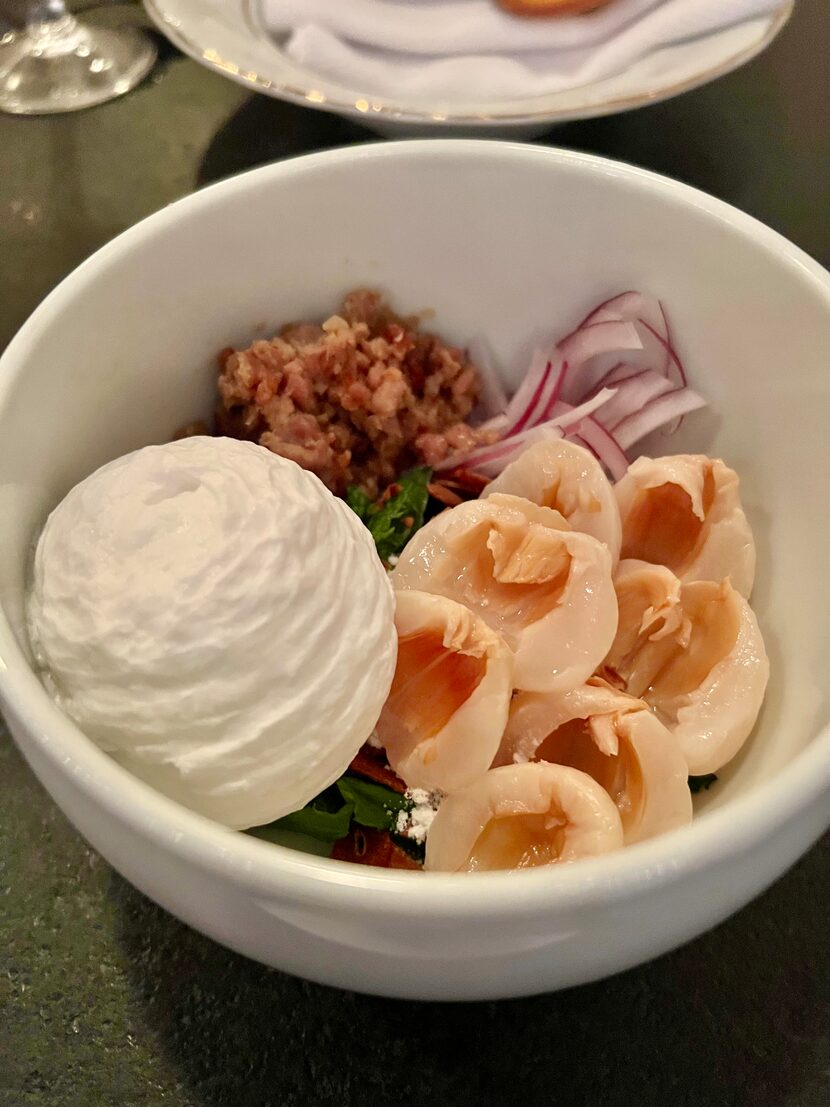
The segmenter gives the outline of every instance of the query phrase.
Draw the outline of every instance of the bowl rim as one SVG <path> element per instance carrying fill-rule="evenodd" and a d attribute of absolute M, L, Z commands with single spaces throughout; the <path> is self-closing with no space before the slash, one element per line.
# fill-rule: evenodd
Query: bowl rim
<path fill-rule="evenodd" d="M 609 855 L 550 869 L 472 874 L 414 873 L 370 868 L 317 857 L 233 831 L 178 804 L 138 779 L 103 752 L 57 707 L 31 667 L 15 637 L 5 611 L 0 606 L 0 702 L 27 736 L 17 742 L 24 753 L 31 742 L 59 775 L 69 776 L 90 801 L 135 835 L 258 896 L 310 903 L 331 903 L 393 914 L 470 918 L 484 914 L 508 917 L 629 900 L 646 890 L 668 885 L 724 860 L 744 856 L 830 790 L 830 722 L 821 728 L 809 744 L 776 776 L 717 810 L 703 813 L 691 825 Z M 66 276 L 32 313 L 0 358 L 0 426 L 8 396 L 38 336 L 54 324 L 91 280 L 145 241 L 159 238 L 185 211 L 190 217 L 211 209 L 216 199 L 257 189 L 272 180 L 289 180 L 371 158 L 381 161 L 455 157 L 475 162 L 483 158 L 551 165 L 555 170 L 611 177 L 685 207 L 689 205 L 758 244 L 822 297 L 830 315 L 830 273 L 782 235 L 741 211 L 690 186 L 640 168 L 592 155 L 547 147 L 472 139 L 428 139 L 357 145 L 298 156 L 242 173 L 183 197 L 122 232 Z"/>

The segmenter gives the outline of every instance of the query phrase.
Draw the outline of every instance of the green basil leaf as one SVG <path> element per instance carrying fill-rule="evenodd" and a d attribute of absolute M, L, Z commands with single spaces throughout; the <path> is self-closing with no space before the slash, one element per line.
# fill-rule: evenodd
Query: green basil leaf
<path fill-rule="evenodd" d="M 358 516 L 361 520 L 368 525 L 368 521 L 374 507 L 374 503 L 371 499 L 362 489 L 357 486 L 350 486 L 346 493 L 346 501 L 348 505 Z"/>
<path fill-rule="evenodd" d="M 348 836 L 353 818 L 358 825 L 381 830 L 394 830 L 398 813 L 409 805 L 409 801 L 398 793 L 381 785 L 347 774 L 338 780 L 334 786 L 313 799 L 301 810 L 291 813 L 265 826 L 254 828 L 250 831 L 254 836 L 273 841 L 283 831 L 302 834 L 325 843 L 332 843 Z"/>
<path fill-rule="evenodd" d="M 349 488 L 346 495 L 346 501 L 372 533 L 380 558 L 387 563 L 391 557 L 400 554 L 409 539 L 422 525 L 429 496 L 427 488 L 432 472 L 429 467 L 417 467 L 406 472 L 398 479 L 399 491 L 380 507 L 372 503 L 362 490 L 354 486 Z"/>
<path fill-rule="evenodd" d="M 303 834 L 320 841 L 332 843 L 346 836 L 349 832 L 351 821 L 354 811 L 353 805 L 347 802 L 336 811 L 324 810 L 313 801 L 300 810 L 289 814 L 266 826 L 255 828 L 251 831 L 255 836 L 271 840 L 275 839 L 275 832 L 286 831 Z"/>
<path fill-rule="evenodd" d="M 353 817 L 356 823 L 366 827 L 383 830 L 391 830 L 395 828 L 398 813 L 409 806 L 409 801 L 402 795 L 376 783 L 348 775 L 337 780 L 337 787 L 346 803 L 353 807 Z"/>

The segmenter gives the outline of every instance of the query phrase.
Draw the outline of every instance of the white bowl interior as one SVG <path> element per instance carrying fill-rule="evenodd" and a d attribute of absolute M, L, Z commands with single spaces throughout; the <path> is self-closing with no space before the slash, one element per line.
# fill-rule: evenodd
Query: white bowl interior
<path fill-rule="evenodd" d="M 402 311 L 435 309 L 434 328 L 459 342 L 483 336 L 513 377 L 533 340 L 565 331 L 597 301 L 626 288 L 648 289 L 664 298 L 692 383 L 711 400 L 708 413 L 690 417 L 675 438 L 653 437 L 652 452 L 695 451 L 721 455 L 739 472 L 760 552 L 754 600 L 773 664 L 769 695 L 755 737 L 701 806 L 717 806 L 775 776 L 827 723 L 830 652 L 825 571 L 830 552 L 823 477 L 830 468 L 830 441 L 824 420 L 830 407 L 830 380 L 824 370 L 830 342 L 830 287 L 817 268 L 773 233 L 705 197 L 643 173 L 577 155 L 487 144 L 437 142 L 370 147 L 269 167 L 207 190 L 128 232 L 75 273 L 51 296 L 4 356 L 0 373 L 0 600 L 23 649 L 23 594 L 31 542 L 46 513 L 73 484 L 106 460 L 147 443 L 167 440 L 178 425 L 211 412 L 218 350 L 270 332 L 284 321 L 325 316 L 354 285 L 379 286 Z"/>

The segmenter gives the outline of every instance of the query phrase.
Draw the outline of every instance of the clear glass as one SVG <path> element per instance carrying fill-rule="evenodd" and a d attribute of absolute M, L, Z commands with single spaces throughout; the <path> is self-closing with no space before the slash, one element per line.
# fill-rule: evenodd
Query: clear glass
<path fill-rule="evenodd" d="M 25 29 L 0 36 L 0 110 L 22 114 L 38 114 L 73 111 L 101 103 L 129 91 L 147 74 L 157 55 L 151 39 L 132 28 L 114 29 L 95 26 L 75 19 L 67 10 L 64 0 L 40 0 L 30 4 Z"/>

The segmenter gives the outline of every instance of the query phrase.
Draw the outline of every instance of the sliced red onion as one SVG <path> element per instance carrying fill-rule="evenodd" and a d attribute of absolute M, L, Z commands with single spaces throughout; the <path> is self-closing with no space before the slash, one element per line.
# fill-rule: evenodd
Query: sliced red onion
<path fill-rule="evenodd" d="M 663 337 L 644 320 L 642 325 L 646 332 L 651 335 L 662 348 L 666 357 L 665 374 L 677 387 L 685 387 L 687 383 L 687 376 L 684 367 L 672 345 L 668 337 Z"/>
<path fill-rule="evenodd" d="M 548 434 L 562 438 L 564 433 L 558 428 L 549 424 L 528 428 L 517 434 L 505 438 L 489 446 L 479 447 L 471 451 L 451 456 L 435 466 L 436 471 L 451 470 L 463 464 L 464 468 L 469 468 L 488 476 L 494 476 L 501 472 L 503 468 L 529 445 L 538 438 Z"/>
<path fill-rule="evenodd" d="M 509 439 L 510 449 L 497 457 L 474 463 L 475 470 L 486 477 L 493 478 L 499 475 L 507 465 L 517 458 L 538 436 L 534 427 L 529 431 L 523 432 L 514 439 Z"/>
<path fill-rule="evenodd" d="M 613 430 L 616 425 L 660 396 L 672 390 L 672 384 L 663 376 L 653 370 L 644 370 L 614 381 L 615 394 L 598 415 L 598 419 L 605 428 Z"/>
<path fill-rule="evenodd" d="M 594 416 L 586 416 L 577 427 L 576 433 L 568 435 L 569 440 L 578 440 L 588 448 L 608 470 L 613 480 L 617 481 L 626 473 L 629 463 L 625 453 L 612 433 L 607 430 Z"/>
<path fill-rule="evenodd" d="M 533 442 L 547 435 L 555 437 L 565 437 L 589 450 L 606 466 L 614 479 L 619 479 L 627 470 L 628 460 L 612 434 L 599 423 L 593 414 L 613 399 L 613 389 L 578 407 L 559 402 L 556 416 L 545 423 L 535 426 L 490 447 L 486 447 L 465 457 L 463 463 L 488 476 L 498 475 L 504 467 Z"/>
<path fill-rule="evenodd" d="M 508 425 L 512 428 L 533 405 L 543 379 L 548 372 L 548 358 L 542 351 L 536 350 L 532 358 L 527 373 L 505 409 Z"/>
<path fill-rule="evenodd" d="M 543 424 L 539 424 L 540 427 L 548 427 L 561 428 L 567 436 L 569 428 L 575 427 L 581 420 L 602 408 L 613 399 L 616 393 L 614 389 L 607 388 L 602 390 L 598 393 L 579 405 L 570 405 L 561 400 L 554 409 L 554 417 Z"/>
<path fill-rule="evenodd" d="M 668 340 L 667 322 L 661 302 L 653 296 L 635 291 L 628 291 L 612 298 L 597 306 L 583 321 L 577 329 L 596 322 L 615 321 L 633 322 L 642 321 L 647 323 Z"/>
<path fill-rule="evenodd" d="M 635 325 L 627 322 L 610 321 L 590 324 L 574 332 L 558 344 L 558 349 L 569 368 L 560 392 L 562 400 L 569 403 L 578 403 L 597 381 L 614 363 L 631 361 L 632 352 L 643 350 L 643 342 Z"/>
<path fill-rule="evenodd" d="M 581 435 L 576 432 L 572 432 L 567 435 L 567 440 L 581 447 L 586 450 L 599 460 L 597 452 Z"/>
<path fill-rule="evenodd" d="M 592 395 L 598 393 L 602 387 L 609 386 L 616 383 L 621 380 L 625 380 L 634 375 L 642 371 L 636 367 L 623 362 L 616 362 L 608 371 L 602 375 L 592 388 L 588 390 L 587 395 Z"/>
<path fill-rule="evenodd" d="M 526 379 L 530 378 L 536 385 L 529 395 L 525 389 L 522 411 L 511 402 L 512 415 L 509 408 L 502 418 L 504 422 L 504 437 L 514 435 L 548 420 L 558 399 L 567 366 L 558 351 L 553 351 L 551 357 L 547 357 L 542 351 L 538 350 L 534 353 Z M 496 418 L 484 425 L 484 429 L 500 429 Z"/>
<path fill-rule="evenodd" d="M 536 431 L 544 433 L 553 431 L 559 437 L 570 437 L 571 431 L 589 416 L 598 411 L 612 400 L 614 395 L 614 389 L 604 389 L 590 399 L 577 406 L 559 401 L 554 405 L 550 418 L 542 423 L 538 423 L 519 434 L 505 440 L 511 442 L 520 441 L 526 445 Z"/>
<path fill-rule="evenodd" d="M 540 428 L 532 427 L 516 434 L 508 435 L 496 442 L 453 454 L 434 466 L 436 471 L 451 470 L 460 466 L 489 474 L 488 465 L 514 453 L 528 443 Z"/>
<path fill-rule="evenodd" d="M 614 428 L 614 436 L 622 449 L 626 450 L 650 432 L 664 425 L 706 405 L 704 398 L 689 388 L 674 390 L 654 400 L 643 409 L 630 415 Z"/>
<path fill-rule="evenodd" d="M 633 365 L 620 363 L 616 366 L 607 374 L 603 380 L 603 387 L 617 386 L 623 383 L 639 376 L 644 373 L 655 371 L 651 370 L 645 370 Z"/>
<path fill-rule="evenodd" d="M 539 416 L 544 410 L 549 389 L 549 384 L 552 374 L 552 364 L 545 354 L 537 350 L 534 354 L 528 376 L 532 375 L 536 382 L 536 386 L 525 407 L 521 412 L 517 412 L 507 434 L 517 434 L 527 427 L 536 425 Z"/>
<path fill-rule="evenodd" d="M 492 432 L 498 436 L 503 437 L 507 435 L 509 430 L 506 414 L 497 415 L 483 423 L 477 425 L 476 429 L 479 431 L 485 431 Z"/>
<path fill-rule="evenodd" d="M 442 471 L 455 468 L 462 464 L 488 474 L 488 467 L 501 460 L 503 466 L 507 463 L 503 460 L 506 455 L 512 455 L 524 448 L 537 437 L 547 432 L 552 432 L 558 437 L 566 436 L 570 428 L 576 427 L 583 419 L 598 410 L 614 396 L 614 389 L 606 389 L 581 405 L 573 406 L 560 402 L 556 404 L 553 417 L 546 421 L 505 437 L 494 443 L 452 455 L 436 465 L 435 470 Z"/>
<path fill-rule="evenodd" d="M 644 368 L 628 363 L 618 363 L 602 376 L 590 391 L 589 395 L 596 394 L 601 388 L 613 386 L 618 389 L 622 385 L 645 376 L 649 379 L 655 380 L 654 386 L 656 390 L 656 379 L 664 380 L 665 384 L 664 391 L 669 391 L 680 386 L 672 381 L 666 374 L 655 369 Z M 677 361 L 677 367 L 683 372 L 682 365 Z M 667 367 L 669 363 L 667 359 L 666 363 Z"/>
<path fill-rule="evenodd" d="M 497 442 L 454 455 L 436 467 L 446 471 L 462 464 L 494 476 L 535 438 L 545 433 L 565 436 L 585 447 L 598 457 L 616 480 L 620 478 L 628 464 L 624 451 L 651 431 L 674 420 L 675 427 L 685 414 L 706 405 L 703 398 L 686 387 L 686 372 L 673 345 L 668 318 L 659 299 L 630 290 L 600 304 L 547 354 L 537 350 L 525 378 L 508 404 L 499 400 L 500 385 L 492 389 L 490 381 L 499 382 L 488 357 L 476 354 L 482 366 L 482 394 L 491 417 L 481 428 L 501 435 Z M 494 413 L 495 403 L 502 402 L 501 414 Z"/>
<path fill-rule="evenodd" d="M 669 339 L 668 321 L 661 303 L 656 297 L 635 291 L 628 291 L 612 298 L 599 305 L 586 317 L 577 329 L 600 322 L 630 322 L 638 325 L 647 324 L 668 343 Z M 659 359 L 665 363 L 665 355 Z M 648 367 L 643 363 L 642 368 Z"/>
<path fill-rule="evenodd" d="M 548 420 L 553 416 L 555 408 L 561 397 L 561 392 L 568 370 L 568 363 L 562 356 L 560 350 L 554 350 L 551 355 L 549 363 L 550 368 L 548 377 L 541 401 L 532 420 L 532 425 L 540 425 Z"/>

